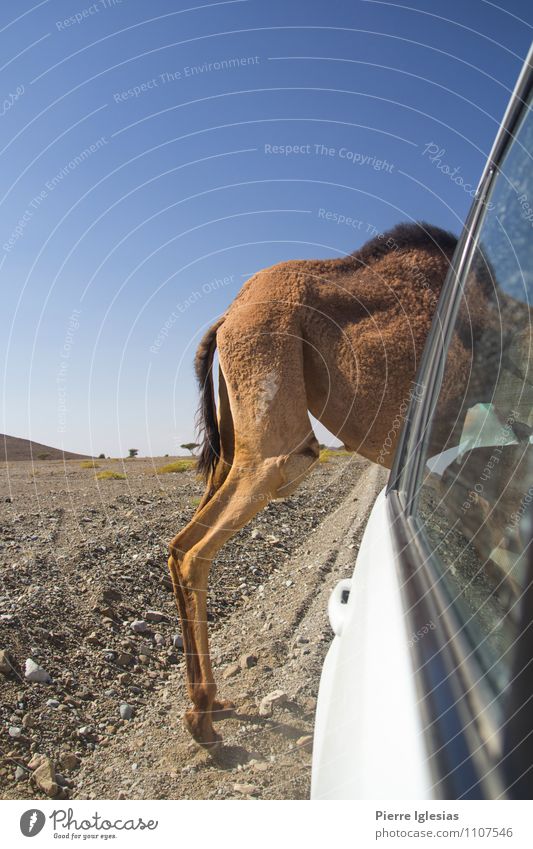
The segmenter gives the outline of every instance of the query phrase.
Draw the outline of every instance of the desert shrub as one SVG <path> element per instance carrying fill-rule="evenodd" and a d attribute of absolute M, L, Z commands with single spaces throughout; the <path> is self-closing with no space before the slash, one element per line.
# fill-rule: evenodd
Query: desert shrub
<path fill-rule="evenodd" d="M 48 453 L 41 453 L 37 455 L 37 459 L 40 460 L 46 460 L 50 458 L 50 454 Z"/>
<path fill-rule="evenodd" d="M 320 451 L 319 462 L 323 463 L 327 463 L 331 459 L 350 456 L 350 452 L 343 449 L 333 449 L 325 448 Z"/>
<path fill-rule="evenodd" d="M 177 473 L 181 473 L 186 471 L 190 469 L 194 466 L 194 462 L 189 460 L 178 460 L 157 468 L 156 471 L 158 474 Z"/>
<path fill-rule="evenodd" d="M 124 474 L 116 472 L 109 470 L 104 470 L 96 474 L 96 478 L 99 480 L 124 480 L 127 478 Z"/>
<path fill-rule="evenodd" d="M 83 470 L 84 469 L 98 468 L 100 466 L 93 460 L 92 460 L 81 461 L 80 466 Z"/>

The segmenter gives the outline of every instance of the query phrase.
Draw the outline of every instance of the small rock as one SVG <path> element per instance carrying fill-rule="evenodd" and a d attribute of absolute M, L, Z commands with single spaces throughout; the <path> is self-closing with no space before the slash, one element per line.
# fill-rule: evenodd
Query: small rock
<path fill-rule="evenodd" d="M 111 604 L 115 602 L 120 602 L 122 599 L 122 594 L 117 590 L 112 588 L 108 588 L 103 591 L 102 595 L 102 599 L 104 603 Z"/>
<path fill-rule="evenodd" d="M 305 750 L 311 753 L 313 744 L 313 735 L 304 735 L 298 738 L 296 742 L 296 746 Z"/>
<path fill-rule="evenodd" d="M 289 579 L 285 582 L 285 586 L 288 588 L 292 586 L 293 585 L 293 581 Z"/>
<path fill-rule="evenodd" d="M 253 667 L 257 665 L 257 656 L 253 654 L 243 654 L 239 660 L 239 664 L 242 670 L 245 670 Z"/>
<path fill-rule="evenodd" d="M 25 679 L 31 682 L 46 683 L 51 683 L 52 679 L 48 672 L 30 658 L 27 658 L 25 665 Z"/>
<path fill-rule="evenodd" d="M 254 539 L 262 538 L 262 536 L 261 532 L 257 529 L 253 529 L 251 533 L 251 538 Z"/>
<path fill-rule="evenodd" d="M 34 770 L 38 768 L 46 759 L 44 755 L 35 753 L 28 764 L 28 769 Z"/>
<path fill-rule="evenodd" d="M 32 780 L 38 788 L 50 798 L 55 798 L 59 789 L 56 779 L 55 771 L 52 762 L 49 758 L 44 758 L 42 763 L 37 767 L 32 776 Z"/>
<path fill-rule="evenodd" d="M 100 640 L 99 636 L 97 632 L 93 632 L 86 637 L 86 641 L 88 644 L 97 646 L 100 644 Z"/>
<path fill-rule="evenodd" d="M 183 650 L 184 645 L 182 636 L 179 634 L 177 634 L 173 636 L 172 641 L 174 648 L 177 648 Z"/>
<path fill-rule="evenodd" d="M 167 619 L 166 615 L 160 611 L 152 610 L 148 610 L 145 615 L 145 619 L 149 622 L 158 623 L 163 621 Z"/>
<path fill-rule="evenodd" d="M 241 667 L 238 663 L 234 663 L 227 666 L 223 674 L 223 678 L 226 680 L 236 675 L 241 671 Z"/>
<path fill-rule="evenodd" d="M 93 728 L 89 725 L 85 725 L 87 726 L 82 726 L 78 729 L 77 734 L 81 737 L 85 737 L 91 735 L 93 732 Z"/>
<path fill-rule="evenodd" d="M 46 701 L 46 705 L 51 708 L 58 708 L 59 706 L 59 702 L 57 699 L 51 698 Z"/>
<path fill-rule="evenodd" d="M 62 769 L 67 770 L 72 770 L 77 768 L 80 764 L 80 759 L 72 752 L 62 752 L 59 757 L 59 762 Z"/>
<path fill-rule="evenodd" d="M 133 665 L 135 659 L 133 655 L 127 652 L 120 652 L 116 659 L 116 664 L 122 667 L 125 667 Z"/>
<path fill-rule="evenodd" d="M 131 624 L 131 629 L 136 633 L 145 633 L 148 629 L 148 623 L 144 620 L 134 620 Z"/>
<path fill-rule="evenodd" d="M 21 766 L 17 766 L 16 770 L 15 771 L 15 779 L 16 781 L 20 781 L 25 779 L 27 775 L 27 771 L 23 768 Z"/>
<path fill-rule="evenodd" d="M 264 697 L 260 702 L 259 711 L 260 716 L 268 717 L 272 715 L 274 706 L 284 704 L 287 700 L 287 696 L 285 692 L 280 689 L 273 691 Z"/>
<path fill-rule="evenodd" d="M 7 675 L 11 672 L 12 666 L 9 655 L 6 650 L 0 650 L 0 673 Z"/>
<path fill-rule="evenodd" d="M 234 791 L 243 795 L 253 795 L 258 792 L 258 788 L 251 784 L 242 784 L 238 783 L 233 785 L 233 789 Z"/>
<path fill-rule="evenodd" d="M 22 728 L 21 728 L 17 726 L 10 726 L 8 730 L 8 733 L 11 738 L 16 739 L 20 738 L 22 734 Z"/>
<path fill-rule="evenodd" d="M 133 710 L 132 706 L 126 703 L 122 703 L 120 706 L 120 715 L 122 719 L 127 720 L 131 720 L 133 714 Z"/>

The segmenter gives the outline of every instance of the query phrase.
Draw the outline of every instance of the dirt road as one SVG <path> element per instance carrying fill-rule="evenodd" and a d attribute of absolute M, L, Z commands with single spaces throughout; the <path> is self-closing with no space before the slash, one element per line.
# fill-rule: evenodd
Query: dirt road
<path fill-rule="evenodd" d="M 329 593 L 337 580 L 351 574 L 364 524 L 374 499 L 386 480 L 385 471 L 356 457 L 339 457 L 321 465 L 293 498 L 274 503 L 226 547 L 214 566 L 210 600 L 212 653 L 220 695 L 236 702 L 237 715 L 217 723 L 225 743 L 215 759 L 191 742 L 180 719 L 187 704 L 183 657 L 175 646 L 176 621 L 171 594 L 161 589 L 166 577 L 153 566 L 154 551 L 142 554 L 140 565 L 132 563 L 133 551 L 140 551 L 139 533 L 119 535 L 118 552 L 102 530 L 99 544 L 103 548 L 85 591 L 78 594 L 75 611 L 66 586 L 64 590 L 69 607 L 61 629 L 57 598 L 25 588 L 17 598 L 24 575 L 19 569 L 17 581 L 9 571 L 0 628 L 0 647 L 14 655 L 14 673 L 5 680 L 12 692 L 4 688 L 2 790 L 3 798 L 40 797 L 31 776 L 31 756 L 46 754 L 60 773 L 61 795 L 68 798 L 149 798 L 178 799 L 233 798 L 296 799 L 309 797 L 313 721 L 321 666 L 331 638 L 326 612 Z M 181 492 L 183 514 L 191 513 L 190 502 L 201 489 L 190 472 L 163 483 L 163 501 L 172 503 L 176 514 L 176 494 Z M 128 472 L 128 498 L 154 505 L 154 492 L 148 493 L 143 466 L 137 463 Z M 27 684 L 22 667 L 24 656 L 36 658 L 51 674 L 52 684 Z M 114 536 L 128 513 L 125 494 L 106 491 L 105 515 L 117 516 L 111 507 L 121 505 Z M 142 634 L 132 634 L 131 625 L 148 608 L 158 608 L 163 618 Z M 61 573 L 78 580 L 66 539 L 56 536 Z M 46 610 L 48 641 L 27 618 L 40 602 Z M 259 716 L 260 700 L 277 689 L 284 694 L 269 717 Z M 102 598 L 112 574 L 121 596 L 102 609 Z M 73 513 L 87 515 L 88 490 L 84 490 Z M 78 762 L 70 771 L 62 768 L 66 753 L 74 754 Z M 78 615 L 77 640 L 71 640 L 69 616 Z M 131 668 L 120 668 L 120 650 L 133 657 Z M 21 725 L 22 741 L 7 736 L 16 721 Z M 130 705 L 132 719 L 119 718 L 118 705 Z M 63 655 L 50 640 L 57 631 L 62 637 Z M 166 515 L 167 535 L 177 526 Z M 71 498 L 76 504 L 75 476 L 71 483 Z M 129 562 L 118 579 L 117 563 L 125 564 Z M 23 621 L 15 638 L 16 617 Z M 62 597 L 63 587 L 59 581 L 55 591 Z"/>

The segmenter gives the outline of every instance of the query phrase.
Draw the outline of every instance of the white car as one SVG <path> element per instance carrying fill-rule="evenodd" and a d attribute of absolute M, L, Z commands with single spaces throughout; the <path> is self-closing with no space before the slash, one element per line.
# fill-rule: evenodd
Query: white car
<path fill-rule="evenodd" d="M 530 110 L 533 75 L 530 51 L 491 152 L 444 287 L 417 380 L 418 391 L 413 394 L 387 488 L 378 496 L 365 532 L 352 578 L 341 581 L 330 596 L 329 615 L 334 635 L 323 669 L 317 707 L 311 793 L 313 799 L 465 799 L 530 798 L 533 790 L 533 582 L 533 447 L 533 339 L 530 303 L 533 299 L 533 117 Z M 453 386 L 458 341 L 469 350 L 469 368 Z"/>

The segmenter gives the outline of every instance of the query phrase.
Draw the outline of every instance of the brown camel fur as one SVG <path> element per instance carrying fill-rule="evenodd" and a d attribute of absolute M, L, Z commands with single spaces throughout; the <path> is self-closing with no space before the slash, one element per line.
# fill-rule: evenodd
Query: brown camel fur
<path fill-rule="evenodd" d="M 192 520 L 170 543 L 169 566 L 182 626 L 189 694 L 194 706 L 185 713 L 185 723 L 195 740 L 209 748 L 221 741 L 211 722 L 232 710 L 232 704 L 218 700 L 209 655 L 207 625 L 207 587 L 211 562 L 222 545 L 271 501 L 291 494 L 319 459 L 319 447 L 308 416 L 309 411 L 350 450 L 389 467 L 398 431 L 392 424 L 413 390 L 416 372 L 440 292 L 456 243 L 454 235 L 423 223 L 401 225 L 377 237 L 351 255 L 339 259 L 286 261 L 253 275 L 220 320 L 206 334 L 199 347 L 195 363 L 201 390 L 200 422 L 205 435 L 199 466 L 208 479 L 205 494 Z M 219 360 L 219 399 L 217 420 L 211 364 L 217 347 Z"/>

